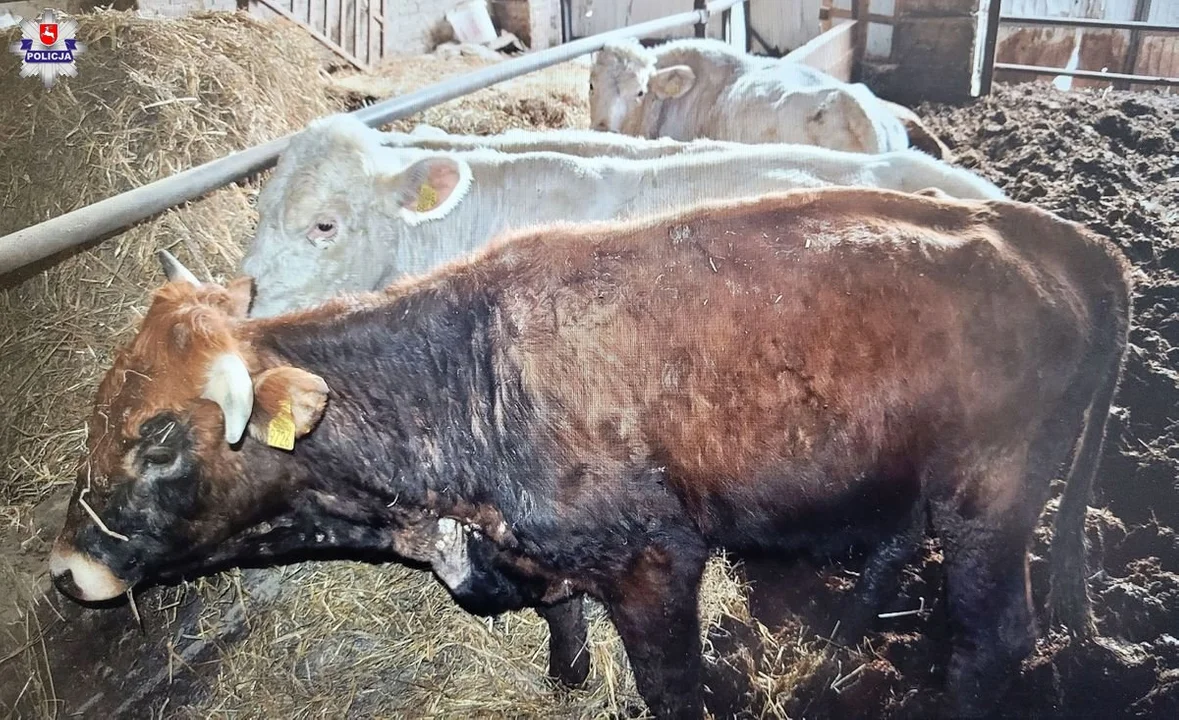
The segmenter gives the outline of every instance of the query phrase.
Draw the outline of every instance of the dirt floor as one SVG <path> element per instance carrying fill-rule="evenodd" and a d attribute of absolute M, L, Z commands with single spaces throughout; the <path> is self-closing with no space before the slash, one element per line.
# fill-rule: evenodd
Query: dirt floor
<path fill-rule="evenodd" d="M 15 331 L 2 332 L 3 368 L 18 368 L 25 383 L 4 393 L 11 431 L 0 435 L 0 717 L 558 717 L 635 717 L 641 706 L 616 636 L 597 606 L 591 606 L 592 677 L 584 691 L 560 691 L 545 679 L 546 631 L 534 613 L 520 613 L 489 622 L 462 614 L 430 575 L 402 567 L 339 562 L 236 571 L 145 591 L 137 596 L 138 623 L 125 601 L 103 609 L 82 609 L 48 589 L 44 567 L 78 442 L 73 423 L 115 338 L 125 337 L 157 277 L 149 256 L 155 246 L 173 247 L 187 262 L 199 252 L 220 254 L 205 271 L 218 278 L 236 259 L 253 220 L 253 184 L 225 190 L 71 258 L 84 289 L 69 294 L 52 286 L 62 275 L 37 275 L 1 289 L 4 312 L 54 318 L 26 351 Z M 962 107 L 932 106 L 917 108 L 962 160 L 1013 195 L 1104 232 L 1125 250 L 1140 270 L 1132 351 L 1111 427 L 1090 522 L 1092 590 L 1102 638 L 1089 644 L 1047 635 L 1025 665 L 1006 715 L 1023 718 L 1179 717 L 1179 538 L 1177 407 L 1179 335 L 1179 99 L 1164 96 L 1091 92 L 1064 94 L 1040 85 L 1003 87 L 983 101 Z M 711 564 L 701 607 L 707 629 L 709 703 L 716 717 L 929 718 L 943 677 L 948 644 L 936 542 L 930 542 L 924 563 L 907 571 L 905 586 L 863 647 L 843 649 L 825 640 L 838 618 L 829 613 L 858 570 L 855 557 L 822 568 L 801 564 L 783 579 L 792 592 L 747 606 L 736 573 L 718 558 Z M 456 101 L 394 124 L 400 130 L 424 121 L 452 132 L 489 133 L 511 128 L 585 127 L 586 66 L 569 63 Z M 426 57 L 392 60 L 373 77 L 335 72 L 305 114 L 354 107 L 487 64 L 489 59 Z M 202 76 L 168 80 L 170 96 L 136 98 L 130 112 L 162 99 L 198 96 L 208 114 L 182 117 L 217 138 L 238 100 L 204 88 Z M 134 163 L 163 173 L 175 147 L 143 147 Z M 1045 533 L 1038 542 L 1032 568 L 1036 602 L 1046 596 Z M 64 208 L 38 205 L 35 216 L 4 218 L 20 227 Z M 23 137 L 0 135 L 0 154 L 8 143 L 26 143 Z M 118 313 L 101 308 L 117 291 Z M 6 188 L 4 208 L 21 208 Z M 84 118 L 97 112 L 80 97 Z M 273 135 L 289 130 L 280 124 L 264 128 Z M 188 100 L 162 106 L 180 112 Z M 103 280 L 122 267 L 118 281 Z"/>

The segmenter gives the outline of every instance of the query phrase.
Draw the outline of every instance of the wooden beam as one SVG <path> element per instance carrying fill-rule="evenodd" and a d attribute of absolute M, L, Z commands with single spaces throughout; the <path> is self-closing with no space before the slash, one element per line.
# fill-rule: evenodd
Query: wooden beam
<path fill-rule="evenodd" d="M 330 50 L 360 70 L 367 72 L 369 68 L 356 57 L 349 53 L 342 47 L 337 45 L 329 38 L 311 26 L 294 16 L 291 12 L 279 5 L 273 0 L 256 0 L 260 3 L 287 19 L 303 28 L 314 38 Z M 341 6 L 341 16 L 344 10 Z M 327 26 L 325 21 L 325 31 Z"/>
<path fill-rule="evenodd" d="M 845 19 L 855 19 L 854 10 L 847 10 L 835 7 L 820 7 L 820 19 L 836 18 Z M 895 24 L 897 19 L 900 15 L 899 11 L 896 15 L 887 15 L 869 12 L 866 17 L 871 22 L 891 25 Z"/>
<path fill-rule="evenodd" d="M 1138 29 L 1130 30 L 1129 43 L 1125 60 L 1123 64 L 1123 72 L 1127 74 L 1134 74 L 1142 42 L 1142 31 Z M 1137 0 L 1135 7 L 1134 21 L 1145 21 L 1149 18 L 1153 0 Z M 1119 81 L 1114 83 L 1114 89 L 1129 90 L 1131 86 L 1129 82 Z"/>
<path fill-rule="evenodd" d="M 695 38 L 705 38 L 707 34 L 707 22 L 700 22 L 695 25 Z M 700 10 L 707 10 L 707 0 L 694 0 L 694 9 L 699 11 Z"/>
<path fill-rule="evenodd" d="M 831 28 L 786 55 L 784 59 L 807 65 L 827 73 L 841 80 L 850 80 L 853 71 L 854 51 L 854 29 L 858 22 L 849 20 L 838 20 Z"/>
<path fill-rule="evenodd" d="M 862 65 L 866 52 L 867 39 L 869 23 L 869 10 L 870 0 L 853 0 L 852 10 L 853 26 L 852 32 L 853 50 L 850 72 L 850 80 L 859 81 L 862 75 Z"/>

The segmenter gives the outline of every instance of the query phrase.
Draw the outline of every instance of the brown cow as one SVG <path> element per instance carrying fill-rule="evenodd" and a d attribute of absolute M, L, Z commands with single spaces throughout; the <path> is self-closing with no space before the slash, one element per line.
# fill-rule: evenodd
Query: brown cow
<path fill-rule="evenodd" d="M 1113 246 L 1073 224 L 1021 203 L 948 200 L 876 190 L 834 188 L 764 196 L 630 222 L 559 226 L 521 232 L 473 257 L 377 293 L 342 298 L 311 310 L 263 320 L 247 320 L 248 280 L 222 287 L 175 281 L 158 290 L 137 337 L 118 357 L 99 389 L 77 492 L 50 563 L 58 588 L 81 599 L 107 599 L 175 564 L 211 557 L 250 556 L 284 547 L 340 547 L 415 552 L 398 537 L 430 535 L 443 519 L 462 521 L 495 549 L 483 563 L 527 590 L 527 603 L 545 605 L 587 593 L 604 602 L 627 650 L 641 694 L 658 717 L 701 717 L 703 705 L 696 591 L 709 548 L 770 552 L 867 544 L 881 549 L 860 578 L 866 593 L 877 593 L 907 554 L 915 519 L 927 517 L 944 550 L 949 612 L 955 631 L 949 673 L 949 710 L 957 717 L 983 715 L 1033 642 L 1027 567 L 1027 547 L 1057 471 L 1069 473 L 1053 546 L 1053 610 L 1076 632 L 1089 632 L 1082 524 L 1130 322 L 1128 265 Z M 79 507 L 82 492 L 101 525 Z"/>

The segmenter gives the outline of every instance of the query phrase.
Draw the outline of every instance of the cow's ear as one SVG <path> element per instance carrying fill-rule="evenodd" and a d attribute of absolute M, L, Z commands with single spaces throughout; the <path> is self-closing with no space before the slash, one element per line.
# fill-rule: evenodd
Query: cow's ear
<path fill-rule="evenodd" d="M 815 91 L 813 108 L 807 118 L 806 124 L 811 138 L 821 138 L 832 147 L 855 152 L 875 153 L 883 151 L 874 123 L 864 108 L 853 95 L 841 88 L 827 88 Z"/>
<path fill-rule="evenodd" d="M 677 65 L 660 70 L 654 73 L 649 80 L 649 86 L 659 99 L 672 99 L 681 97 L 689 91 L 694 85 L 696 78 L 694 71 L 687 65 Z"/>
<path fill-rule="evenodd" d="M 462 199 L 469 190 L 471 182 L 471 171 L 467 162 L 445 156 L 436 156 L 419 160 L 398 173 L 380 178 L 378 184 L 400 211 L 400 215 L 411 224 L 446 216 Z"/>
<path fill-rule="evenodd" d="M 231 281 L 225 286 L 228 296 L 226 310 L 233 318 L 245 318 L 249 310 L 253 297 L 254 282 L 251 276 L 239 276 Z"/>
<path fill-rule="evenodd" d="M 328 400 L 329 389 L 323 379 L 316 375 L 294 367 L 285 366 L 270 369 L 260 374 L 254 381 L 254 411 L 249 426 L 249 432 L 254 439 L 272 446 L 288 450 L 292 449 L 296 439 L 312 431 L 322 416 Z"/>

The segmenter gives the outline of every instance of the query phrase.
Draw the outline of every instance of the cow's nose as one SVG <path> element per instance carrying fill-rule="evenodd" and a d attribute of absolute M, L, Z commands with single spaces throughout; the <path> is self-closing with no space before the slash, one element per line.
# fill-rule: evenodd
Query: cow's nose
<path fill-rule="evenodd" d="M 78 600 L 87 601 L 100 601 L 112 599 L 123 593 L 127 588 L 126 584 L 117 578 L 110 569 L 83 553 L 56 545 L 49 558 L 49 568 L 52 581 L 61 592 Z"/>
<path fill-rule="evenodd" d="M 73 598 L 80 598 L 82 594 L 73 579 L 73 574 L 71 570 L 67 568 L 57 572 L 51 571 L 52 582 L 59 591 L 64 594 Z"/>

